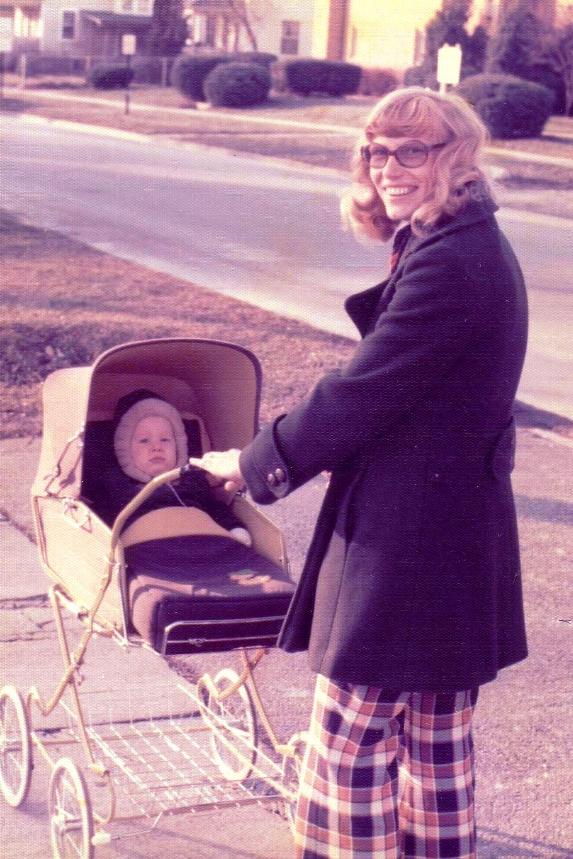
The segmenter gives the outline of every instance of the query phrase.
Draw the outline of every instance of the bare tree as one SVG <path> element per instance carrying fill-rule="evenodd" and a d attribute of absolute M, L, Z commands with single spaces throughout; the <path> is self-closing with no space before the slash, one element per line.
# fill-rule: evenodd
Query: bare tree
<path fill-rule="evenodd" d="M 243 33 L 251 50 L 258 51 L 257 26 L 276 4 L 273 0 L 219 0 L 213 3 L 212 14 L 222 20 L 223 41 L 226 45 L 230 41 L 230 50 L 237 53 L 240 48 L 241 37 Z M 197 9 L 191 14 L 199 16 L 208 13 L 209 7 L 204 3 L 197 3 Z M 191 7 L 195 6 L 191 0 Z"/>
<path fill-rule="evenodd" d="M 250 46 L 253 51 L 258 51 L 258 44 L 256 35 L 251 22 L 252 4 L 245 0 L 227 0 L 226 4 L 230 13 L 230 17 L 235 29 L 235 39 L 234 50 L 238 51 L 241 29 L 244 29 L 247 38 Z"/>

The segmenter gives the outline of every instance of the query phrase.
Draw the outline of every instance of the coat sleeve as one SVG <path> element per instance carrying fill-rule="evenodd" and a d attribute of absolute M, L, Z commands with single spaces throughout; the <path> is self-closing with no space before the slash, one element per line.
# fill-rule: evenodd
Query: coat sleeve
<path fill-rule="evenodd" d="M 437 244 L 410 255 L 391 301 L 377 321 L 375 329 L 362 340 L 348 364 L 342 370 L 325 375 L 302 403 L 264 429 L 241 454 L 241 469 L 253 498 L 261 503 L 269 503 L 287 494 L 323 470 L 333 470 L 357 453 L 441 385 L 450 368 L 460 359 L 487 320 L 487 297 L 467 272 L 463 263 L 452 251 Z"/>

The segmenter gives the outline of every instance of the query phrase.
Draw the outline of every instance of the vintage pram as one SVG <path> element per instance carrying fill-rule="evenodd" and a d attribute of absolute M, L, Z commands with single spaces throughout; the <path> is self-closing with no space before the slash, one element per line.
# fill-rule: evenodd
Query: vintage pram
<path fill-rule="evenodd" d="M 254 550 L 264 561 L 264 574 L 253 566 L 219 574 L 216 568 L 202 581 L 173 584 L 130 569 L 125 557 L 131 546 L 164 539 L 217 534 L 203 512 L 186 506 L 151 511 L 124 527 L 126 520 L 160 484 L 179 478 L 179 468 L 151 480 L 109 528 L 90 506 L 90 484 L 112 452 L 112 419 L 117 401 L 125 394 L 141 387 L 171 402 L 183 416 L 191 454 L 243 446 L 252 438 L 258 420 L 261 374 L 256 356 L 235 344 L 195 339 L 160 339 L 123 344 L 102 354 L 92 366 L 56 370 L 43 383 L 44 429 L 38 473 L 31 495 L 42 566 L 52 581 L 50 594 L 65 672 L 48 701 L 33 687 L 23 696 L 11 685 L 0 692 L 0 787 L 6 801 L 15 808 L 25 801 L 30 785 L 33 750 L 51 764 L 49 803 L 51 848 L 55 859 L 92 858 L 96 846 L 114 839 L 112 822 L 147 818 L 153 829 L 165 815 L 280 800 L 291 815 L 304 741 L 302 733 L 281 744 L 267 716 L 252 672 L 261 658 L 274 644 L 293 592 L 283 537 L 279 529 L 242 496 L 227 499 L 252 536 Z M 144 649 L 170 679 L 170 689 L 152 696 L 158 711 L 149 713 L 137 699 L 129 719 L 125 716 L 125 690 L 95 689 L 93 706 L 83 677 L 90 647 L 103 642 L 119 657 Z M 190 684 L 167 668 L 165 658 L 172 654 L 205 654 L 239 649 L 240 671 L 227 668 Z M 37 716 L 62 715 L 55 727 L 33 727 Z M 263 752 L 257 741 L 257 715 L 270 741 Z M 117 720 L 112 708 L 117 696 L 124 702 Z M 75 632 L 75 647 L 68 642 Z"/>

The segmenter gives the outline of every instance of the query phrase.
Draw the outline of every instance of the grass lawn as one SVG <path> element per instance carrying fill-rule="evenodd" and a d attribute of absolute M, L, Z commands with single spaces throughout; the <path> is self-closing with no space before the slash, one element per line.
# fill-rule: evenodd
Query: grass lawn
<path fill-rule="evenodd" d="M 324 371 L 343 363 L 352 352 L 353 343 L 183 281 L 107 255 L 52 232 L 29 227 L 0 212 L 0 244 L 5 263 L 0 291 L 3 313 L 0 323 L 0 437 L 36 435 L 41 431 L 39 383 L 54 368 L 91 363 L 102 350 L 129 340 L 171 336 L 204 337 L 238 342 L 254 351 L 262 362 L 265 379 L 261 415 L 263 423 L 297 403 Z M 149 134 L 164 134 L 181 139 L 346 169 L 354 139 L 348 135 L 252 126 L 247 117 L 265 115 L 348 126 L 360 123 L 375 99 L 364 97 L 342 99 L 298 98 L 283 96 L 255 111 L 244 111 L 245 122 L 228 121 L 223 110 L 217 119 L 205 117 L 208 111 L 181 109 L 181 114 L 133 113 L 126 116 L 118 103 L 122 93 L 93 91 L 51 79 L 30 81 L 27 89 L 9 96 L 3 103 L 4 110 L 117 127 Z M 505 175 L 506 188 L 530 189 L 526 205 L 532 211 L 547 204 L 546 188 L 552 188 L 551 205 L 573 215 L 569 192 L 573 187 L 573 170 L 513 161 Z M 548 124 L 546 139 L 505 142 L 502 146 L 573 158 L 573 120 L 555 118 Z M 135 86 L 132 93 L 133 102 L 185 108 L 184 98 L 172 88 Z M 41 88 L 108 99 L 110 106 L 81 103 L 77 100 L 57 101 L 35 97 Z M 552 426 L 551 419 L 529 412 L 521 419 Z"/>
<path fill-rule="evenodd" d="M 201 111 L 173 87 L 131 84 L 130 91 L 131 112 L 125 115 L 125 94 L 123 90 L 97 90 L 84 85 L 82 78 L 40 76 L 28 80 L 25 88 L 5 99 L 5 109 L 49 117 L 112 127 L 147 134 L 161 134 L 270 155 L 287 156 L 311 164 L 347 169 L 354 139 L 349 133 L 336 134 L 329 130 L 319 135 L 314 130 L 301 128 L 289 130 L 278 126 L 270 131 L 268 126 L 253 125 L 249 118 L 285 120 L 359 129 L 378 98 L 371 96 L 350 96 L 339 98 L 313 96 L 305 98 L 287 93 L 273 93 L 266 104 L 250 109 L 212 109 L 206 104 Z M 519 151 L 570 159 L 573 166 L 573 118 L 551 117 L 540 138 L 491 141 L 496 150 Z M 545 168 L 539 165 L 511 164 L 511 175 L 546 179 L 564 189 L 573 189 L 573 178 L 568 168 Z M 140 112 L 136 107 L 167 108 L 170 113 Z M 8 86 L 18 86 L 18 76 L 9 73 L 5 78 Z M 507 167 L 506 159 L 496 154 L 488 159 Z M 65 96 L 65 100 L 45 98 L 50 95 Z M 231 115 L 244 117 L 244 121 L 226 118 Z M 98 105 L 79 99 L 98 99 Z"/>
<path fill-rule="evenodd" d="M 324 371 L 340 364 L 352 353 L 352 342 L 209 291 L 181 280 L 105 254 L 53 232 L 21 225 L 12 217 L 0 212 L 0 251 L 5 263 L 0 289 L 0 300 L 3 310 L 0 326 L 0 437 L 29 436 L 41 433 L 40 382 L 53 370 L 63 367 L 90 364 L 100 352 L 122 342 L 157 337 L 182 336 L 217 339 L 239 343 L 255 352 L 263 367 L 264 378 L 261 417 L 263 423 L 295 404 Z"/>

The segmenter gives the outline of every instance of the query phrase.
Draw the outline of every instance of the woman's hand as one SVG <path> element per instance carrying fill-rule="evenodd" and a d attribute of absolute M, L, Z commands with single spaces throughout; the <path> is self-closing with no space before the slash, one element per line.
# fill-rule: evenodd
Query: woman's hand
<path fill-rule="evenodd" d="M 219 481 L 218 485 L 223 485 L 225 490 L 229 492 L 237 492 L 245 487 L 245 482 L 240 471 L 239 462 L 240 450 L 236 449 L 231 449 L 224 452 L 212 451 L 205 454 L 200 458 L 189 457 L 189 463 L 203 469 Z"/>

